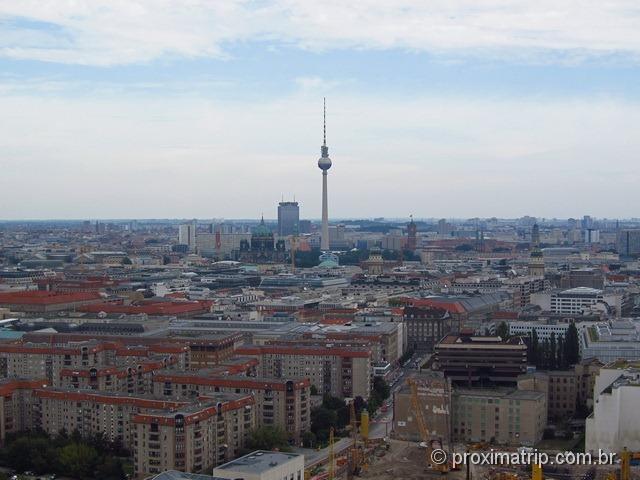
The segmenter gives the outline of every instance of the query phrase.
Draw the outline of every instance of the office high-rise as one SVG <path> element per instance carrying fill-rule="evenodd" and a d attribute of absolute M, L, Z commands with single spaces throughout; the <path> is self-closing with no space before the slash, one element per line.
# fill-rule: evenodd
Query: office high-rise
<path fill-rule="evenodd" d="M 299 233 L 299 203 L 294 201 L 290 202 L 283 202 L 285 201 L 279 203 L 278 208 L 278 235 L 283 236 L 295 234 Z"/>
<path fill-rule="evenodd" d="M 178 244 L 188 245 L 189 250 L 193 251 L 196 246 L 196 229 L 197 223 L 194 219 L 194 221 L 180 225 L 178 235 Z"/>

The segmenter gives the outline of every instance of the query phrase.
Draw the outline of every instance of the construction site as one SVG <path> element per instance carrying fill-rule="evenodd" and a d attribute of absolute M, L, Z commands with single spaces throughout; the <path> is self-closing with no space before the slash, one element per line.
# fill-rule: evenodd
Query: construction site
<path fill-rule="evenodd" d="M 447 422 L 440 422 L 439 428 L 430 428 L 425 413 L 425 402 L 432 402 L 426 406 L 427 410 L 446 417 L 446 409 L 441 402 L 449 393 L 443 383 L 431 384 L 429 391 L 430 398 L 425 400 L 423 391 L 419 396 L 419 383 L 410 377 L 407 381 L 412 419 L 417 426 L 418 438 L 406 439 L 395 438 L 398 432 L 394 431 L 389 438 L 369 439 L 369 419 L 366 410 L 358 420 L 352 405 L 351 418 L 351 444 L 337 453 L 333 449 L 333 437 L 330 442 L 331 452 L 327 463 L 307 477 L 312 480 L 334 480 L 358 477 L 369 480 L 415 480 L 436 477 L 442 477 L 454 480 L 539 480 L 547 479 L 568 480 L 640 480 L 640 458 L 640 454 L 626 451 L 621 452 L 607 465 L 585 462 L 562 466 L 549 463 L 543 466 L 533 463 L 508 461 L 486 462 L 467 462 L 457 466 L 452 461 L 455 455 L 478 453 L 477 457 L 490 452 L 498 453 L 506 458 L 523 455 L 525 451 L 534 451 L 532 447 L 496 447 L 486 443 L 452 444 L 448 435 Z M 433 451 L 444 453 L 447 459 L 437 463 L 433 462 Z M 552 459 L 557 454 L 570 456 L 574 453 L 549 450 L 544 452 Z"/>

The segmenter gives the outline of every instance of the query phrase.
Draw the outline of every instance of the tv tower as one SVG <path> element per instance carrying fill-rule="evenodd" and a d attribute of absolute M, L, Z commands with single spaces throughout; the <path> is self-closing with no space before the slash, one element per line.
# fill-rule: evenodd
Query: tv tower
<path fill-rule="evenodd" d="M 318 162 L 318 166 L 322 171 L 323 180 L 322 181 L 322 216 L 321 239 L 321 251 L 326 252 L 330 250 L 329 239 L 328 210 L 327 175 L 327 172 L 333 165 L 328 153 L 328 147 L 326 143 L 326 97 L 323 101 L 324 112 L 323 117 L 323 144 L 321 148 L 321 156 Z"/>

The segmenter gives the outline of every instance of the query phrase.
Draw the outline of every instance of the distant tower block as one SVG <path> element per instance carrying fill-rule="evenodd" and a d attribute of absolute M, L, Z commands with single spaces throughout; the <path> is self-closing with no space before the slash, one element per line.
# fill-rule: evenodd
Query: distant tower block
<path fill-rule="evenodd" d="M 545 273 L 545 267 L 543 253 L 540 247 L 540 241 L 539 226 L 535 223 L 532 228 L 531 239 L 531 250 L 530 259 L 528 267 L 528 272 L 530 276 L 539 277 L 544 277 Z"/>
<path fill-rule="evenodd" d="M 408 237 L 406 246 L 407 250 L 414 251 L 417 247 L 417 226 L 414 221 L 412 215 L 409 217 L 411 218 L 410 222 L 407 226 Z"/>
<path fill-rule="evenodd" d="M 324 252 L 329 251 L 330 247 L 329 240 L 328 207 L 327 177 L 328 171 L 332 166 L 332 162 L 328 155 L 328 147 L 326 143 L 326 98 L 324 101 L 324 115 L 323 144 L 321 148 L 321 156 L 318 162 L 318 166 L 322 171 L 323 180 L 322 181 L 322 216 L 321 239 L 321 250 Z"/>

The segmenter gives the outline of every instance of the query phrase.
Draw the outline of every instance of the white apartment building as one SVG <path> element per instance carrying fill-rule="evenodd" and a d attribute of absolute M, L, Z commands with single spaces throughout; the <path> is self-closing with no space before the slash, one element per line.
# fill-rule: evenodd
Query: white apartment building
<path fill-rule="evenodd" d="M 510 336 L 529 336 L 535 329 L 539 342 L 550 339 L 553 332 L 556 338 L 565 337 L 570 324 L 568 323 L 545 324 L 536 322 L 508 321 L 509 331 Z"/>
<path fill-rule="evenodd" d="M 543 310 L 564 315 L 579 315 L 584 313 L 595 312 L 599 311 L 614 316 L 621 316 L 624 303 L 626 299 L 624 293 L 614 292 L 606 292 L 602 290 L 586 287 L 578 287 L 565 290 L 556 290 L 549 292 L 542 292 L 531 294 L 531 303 L 540 306 Z"/>
<path fill-rule="evenodd" d="M 586 419 L 586 435 L 585 452 L 596 452 L 600 449 L 607 452 L 620 453 L 625 447 L 632 452 L 640 450 L 640 417 L 637 413 L 637 408 L 640 403 L 640 363 L 634 362 L 618 361 L 602 368 L 596 380 L 594 391 L 594 409 L 591 415 Z"/>

